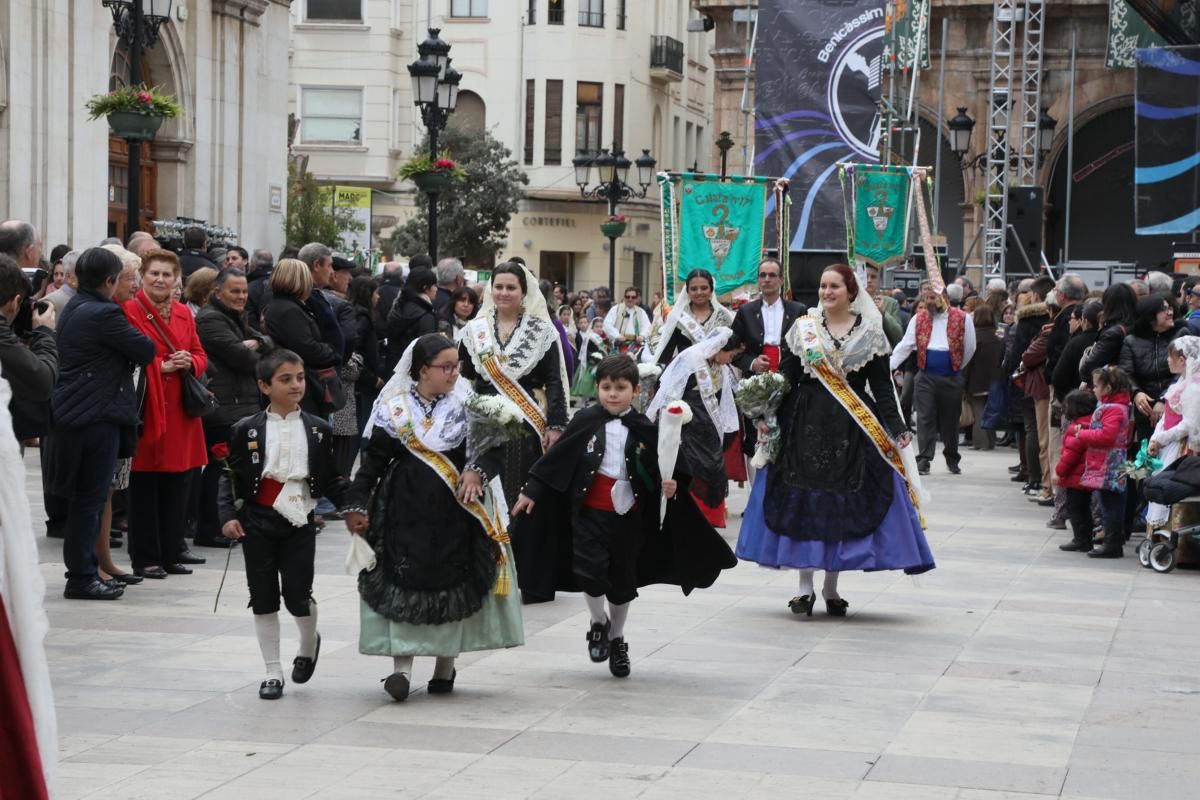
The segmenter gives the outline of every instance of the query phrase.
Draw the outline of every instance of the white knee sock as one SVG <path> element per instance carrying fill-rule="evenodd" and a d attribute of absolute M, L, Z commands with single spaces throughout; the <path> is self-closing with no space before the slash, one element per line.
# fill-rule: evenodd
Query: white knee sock
<path fill-rule="evenodd" d="M 799 571 L 799 596 L 810 596 L 814 594 L 814 570 L 808 569 L 803 569 Z"/>
<path fill-rule="evenodd" d="M 838 587 L 839 572 L 825 572 L 822 594 L 824 598 L 830 600 L 839 598 Z"/>
<path fill-rule="evenodd" d="M 434 679 L 450 680 L 454 672 L 456 659 L 453 657 L 437 657 L 433 674 Z"/>
<path fill-rule="evenodd" d="M 278 612 L 269 614 L 254 615 L 255 631 L 265 665 L 268 678 L 283 680 L 283 672 L 280 660 L 280 629 Z"/>
<path fill-rule="evenodd" d="M 393 656 L 393 671 L 403 673 L 411 676 L 412 672 L 413 660 L 413 656 Z"/>
<path fill-rule="evenodd" d="M 585 593 L 585 600 L 589 610 L 591 622 L 596 623 L 603 624 L 608 618 L 605 611 L 605 598 L 602 596 L 598 597 L 594 597 Z"/>
<path fill-rule="evenodd" d="M 315 601 L 310 601 L 310 612 L 308 616 L 302 617 L 294 617 L 299 631 L 300 641 L 297 655 L 307 658 L 312 658 L 316 655 L 317 639 L 317 606 Z"/>
<path fill-rule="evenodd" d="M 624 638 L 624 628 L 629 612 L 631 601 L 621 604 L 609 604 L 609 610 L 610 618 L 612 623 L 609 635 L 611 639 Z"/>

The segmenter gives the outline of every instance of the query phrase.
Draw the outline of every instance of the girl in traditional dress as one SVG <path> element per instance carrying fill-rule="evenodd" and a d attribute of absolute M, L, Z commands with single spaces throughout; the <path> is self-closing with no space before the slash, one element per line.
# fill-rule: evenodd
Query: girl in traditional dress
<path fill-rule="evenodd" d="M 571 396 L 581 400 L 581 405 L 585 405 L 596 398 L 596 367 L 599 361 L 607 355 L 608 349 L 602 319 L 597 318 L 591 322 L 590 329 L 579 330 L 579 347 L 575 377 L 571 389 Z"/>
<path fill-rule="evenodd" d="M 900 414 L 888 366 L 889 347 L 878 310 L 860 286 L 848 265 L 831 265 L 821 276 L 818 307 L 796 321 L 786 336 L 779 370 L 793 384 L 779 411 L 781 446 L 776 462 L 757 474 L 742 523 L 737 555 L 767 567 L 800 569 L 799 594 L 788 603 L 793 613 L 811 615 L 815 603 L 814 570 L 826 570 L 822 594 L 828 614 L 845 617 L 849 604 L 838 593 L 838 574 L 848 570 L 902 570 L 913 575 L 935 567 L 914 500 L 921 493 L 914 460 L 901 452 L 913 439 Z"/>
<path fill-rule="evenodd" d="M 551 320 L 535 276 L 523 265 L 507 262 L 494 269 L 479 316 L 468 324 L 461 338 L 460 351 L 463 375 L 479 394 L 501 394 L 519 407 L 529 428 L 536 434 L 510 443 L 504 447 L 501 477 L 506 502 L 514 504 L 530 468 L 547 448 L 558 439 L 567 421 L 567 389 L 569 385 L 559 335 Z"/>
<path fill-rule="evenodd" d="M 651 354 L 648 360 L 665 368 L 678 354 L 691 345 L 699 342 L 723 328 L 730 328 L 735 315 L 714 299 L 715 284 L 713 275 L 705 269 L 695 269 L 689 275 L 686 282 L 687 302 L 678 302 L 668 315 L 664 324 L 653 332 L 649 350 Z"/>
<path fill-rule="evenodd" d="M 1171 373 L 1180 377 L 1165 391 L 1163 412 L 1149 440 L 1149 454 L 1158 457 L 1165 468 L 1179 458 L 1200 429 L 1200 336 L 1181 336 L 1168 344 L 1168 366 Z M 1171 507 L 1156 503 L 1148 503 L 1146 519 L 1150 531 L 1167 523 Z"/>
<path fill-rule="evenodd" d="M 657 419 L 662 409 L 675 400 L 686 401 L 692 410 L 692 420 L 682 428 L 681 451 L 692 477 L 691 492 L 701 510 L 714 527 L 724 527 L 726 523 L 725 499 L 728 493 L 729 475 L 724 454 L 728 447 L 739 442 L 740 419 L 734 399 L 736 376 L 729 364 L 738 351 L 739 343 L 726 350 L 732 336 L 731 328 L 722 328 L 681 352 L 663 372 L 655 395 L 646 412 L 652 421 Z"/>
<path fill-rule="evenodd" d="M 455 658 L 462 652 L 518 646 L 524 642 L 521 611 L 515 592 L 515 570 L 506 531 L 507 513 L 496 476 L 502 463 L 499 447 L 479 454 L 464 404 L 471 391 L 458 379 L 459 363 L 456 345 L 441 334 L 429 334 L 410 344 L 372 409 L 373 434 L 352 487 L 350 499 L 360 510 L 346 513 L 347 525 L 353 529 L 361 522 L 361 510 L 369 507 L 369 525 L 364 537 L 375 554 L 376 565 L 358 574 L 361 603 L 360 653 L 393 657 L 393 672 L 384 682 L 386 692 L 399 702 L 408 698 L 414 656 L 436 656 L 433 678 L 426 686 L 430 694 L 449 694 L 455 686 Z"/>

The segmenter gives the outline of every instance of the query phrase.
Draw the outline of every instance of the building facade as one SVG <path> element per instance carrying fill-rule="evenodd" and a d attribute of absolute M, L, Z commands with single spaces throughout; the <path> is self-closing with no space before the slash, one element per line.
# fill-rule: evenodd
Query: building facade
<path fill-rule="evenodd" d="M 520 211 L 512 218 L 507 243 L 497 258 L 520 255 L 539 275 L 577 289 L 608 284 L 608 243 L 597 227 L 608 213 L 605 204 L 581 198 L 571 162 L 579 151 L 594 153 L 617 144 L 631 161 L 649 149 L 662 169 L 709 168 L 712 100 L 711 63 L 704 34 L 688 32 L 689 0 L 298 0 L 293 4 L 289 103 L 300 121 L 292 152 L 308 158 L 309 169 L 321 183 L 371 186 L 376 240 L 413 212 L 412 187 L 394 176 L 424 136 L 406 68 L 430 27 L 440 28 L 456 69 L 463 74 L 457 110 L 450 124 L 489 131 L 509 148 L 530 179 Z M 631 219 L 625 236 L 617 240 L 617 284 L 635 283 L 648 292 L 661 281 L 659 219 L 655 186 L 645 199 L 624 202 L 619 209 Z"/>
<path fill-rule="evenodd" d="M 1041 101 L 1057 124 L 1052 149 L 1042 158 L 1037 182 L 1045 191 L 1042 250 L 1050 264 L 1081 261 L 1130 262 L 1146 267 L 1165 262 L 1171 255 L 1171 237 L 1134 235 L 1134 69 L 1106 66 L 1111 7 L 1109 0 L 1067 0 L 1046 4 Z M 983 223 L 982 193 L 986 183 L 975 158 L 986 149 L 993 6 L 992 0 L 934 0 L 930 25 L 931 65 L 919 84 L 918 111 L 925 142 L 935 137 L 942 154 L 938 232 L 947 244 L 949 257 L 980 265 L 982 240 L 970 249 Z M 715 75 L 714 127 L 718 130 L 742 131 L 746 25 L 740 21 L 748 6 L 757 7 L 757 0 L 691 0 L 695 12 L 711 17 L 715 25 L 709 44 Z M 962 162 L 950 151 L 948 122 L 961 106 L 975 122 L 970 148 Z M 1075 89 L 1073 162 L 1068 169 L 1067 149 L 1072 83 Z M 922 162 L 932 166 L 935 147 L 922 143 Z M 1070 72 L 1072 30 L 1077 34 L 1075 72 Z M 944 57 L 945 92 L 939 97 L 938 75 Z M 948 44 L 942 53 L 941 34 L 944 20 Z M 730 152 L 731 164 L 742 157 L 740 147 Z M 1072 188 L 1068 224 L 1067 182 Z M 748 106 L 753 109 L 753 79 Z M 942 125 L 937 130 L 940 104 Z"/>
<path fill-rule="evenodd" d="M 156 45 L 142 56 L 143 81 L 175 96 L 184 109 L 180 118 L 166 121 L 154 141 L 141 145 L 141 229 L 153 231 L 150 220 L 187 217 L 234 230 L 245 247 L 281 247 L 286 196 L 288 0 L 176 0 Z M 115 37 L 111 12 L 97 0 L 0 0 L 0 159 L 0 218 L 26 219 L 39 227 L 47 248 L 62 241 L 83 248 L 113 234 L 125 240 L 134 228 L 127 218 L 128 153 L 126 142 L 111 136 L 105 120 L 87 120 L 86 100 L 129 80 L 128 53 Z"/>

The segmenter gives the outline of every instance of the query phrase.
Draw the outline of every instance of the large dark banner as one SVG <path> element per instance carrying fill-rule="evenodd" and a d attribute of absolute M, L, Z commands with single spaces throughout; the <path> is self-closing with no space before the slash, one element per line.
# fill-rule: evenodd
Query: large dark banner
<path fill-rule="evenodd" d="M 1186 234 L 1200 228 L 1200 46 L 1141 49 L 1137 51 L 1135 208 L 1136 232 L 1141 235 Z"/>
<path fill-rule="evenodd" d="M 838 161 L 878 162 L 879 119 L 878 105 L 883 58 L 885 12 L 882 2 L 854 0 L 759 0 L 756 54 L 756 106 L 755 175 L 789 178 L 792 207 L 791 250 L 846 250 L 845 209 L 836 167 Z M 770 218 L 774 213 L 773 200 L 765 211 Z"/>

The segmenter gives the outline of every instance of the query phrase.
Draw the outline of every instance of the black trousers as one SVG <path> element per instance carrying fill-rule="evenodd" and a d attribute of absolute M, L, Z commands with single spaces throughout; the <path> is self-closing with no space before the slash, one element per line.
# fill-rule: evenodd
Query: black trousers
<path fill-rule="evenodd" d="M 70 497 L 64 529 L 63 551 L 68 585 L 86 585 L 97 578 L 97 563 L 95 548 L 102 513 L 112 486 L 120 437 L 119 427 L 108 423 L 95 423 L 87 427 L 55 432 L 54 436 L 76 437 L 78 460 L 74 470 L 74 485 Z"/>
<path fill-rule="evenodd" d="M 353 468 L 354 462 L 359 452 L 361 439 L 356 435 L 352 436 L 334 435 L 333 440 L 333 450 L 334 460 L 338 473 L 349 480 Z"/>
<path fill-rule="evenodd" d="M 917 373 L 915 380 L 914 399 L 917 416 L 918 448 L 917 461 L 928 465 L 935 456 L 936 442 L 940 434 L 945 459 L 948 466 L 957 466 L 961 458 L 958 451 L 959 421 L 961 415 L 962 381 L 960 376 L 935 376 L 922 371 Z"/>
<path fill-rule="evenodd" d="M 1084 489 L 1068 488 L 1066 504 L 1067 515 L 1071 526 L 1074 541 L 1086 549 L 1090 549 L 1093 536 L 1092 491 Z"/>
<path fill-rule="evenodd" d="M 132 564 L 135 569 L 174 563 L 186 547 L 183 535 L 193 471 L 174 473 L 133 471 L 130 476 L 129 549 Z"/>
<path fill-rule="evenodd" d="M 41 462 L 43 483 L 43 503 L 46 516 L 46 535 L 55 538 L 64 538 L 70 504 L 68 498 L 55 494 L 49 480 L 50 472 L 47 468 L 45 459 L 47 447 L 44 443 L 39 449 L 39 458 Z"/>
<path fill-rule="evenodd" d="M 204 430 L 206 446 L 209 456 L 208 465 L 204 468 L 200 483 L 199 501 L 197 519 L 196 537 L 202 541 L 206 540 L 211 541 L 223 536 L 218 516 L 218 491 L 222 468 L 221 462 L 212 456 L 212 448 L 216 443 L 227 442 L 231 426 L 206 426 Z"/>
<path fill-rule="evenodd" d="M 1142 494 L 1148 501 L 1165 505 L 1172 505 L 1194 495 L 1200 495 L 1200 489 L 1194 486 L 1175 479 L 1176 470 L 1166 469 L 1155 475 L 1144 480 L 1142 484 Z"/>
<path fill-rule="evenodd" d="M 573 573 L 581 590 L 594 597 L 606 596 L 614 604 L 626 603 L 637 597 L 637 562 L 640 549 L 640 533 L 637 529 L 639 520 L 635 512 L 624 515 L 581 506 L 575 512 L 572 519 Z"/>
<path fill-rule="evenodd" d="M 246 503 L 239 516 L 246 536 L 241 540 L 252 611 L 256 615 L 276 613 L 280 607 L 280 596 L 288 611 L 295 617 L 309 616 L 314 574 L 316 528 L 310 523 L 298 529 L 272 509 L 251 501 Z"/>
<path fill-rule="evenodd" d="M 1025 464 L 1029 482 L 1035 484 L 1042 484 L 1044 479 L 1048 485 L 1048 476 L 1043 476 L 1041 468 L 1039 434 L 1036 419 L 1036 410 L 1032 400 L 1028 402 L 1027 407 L 1023 406 L 1022 411 L 1024 430 L 1024 438 L 1023 443 L 1025 458 Z"/>

